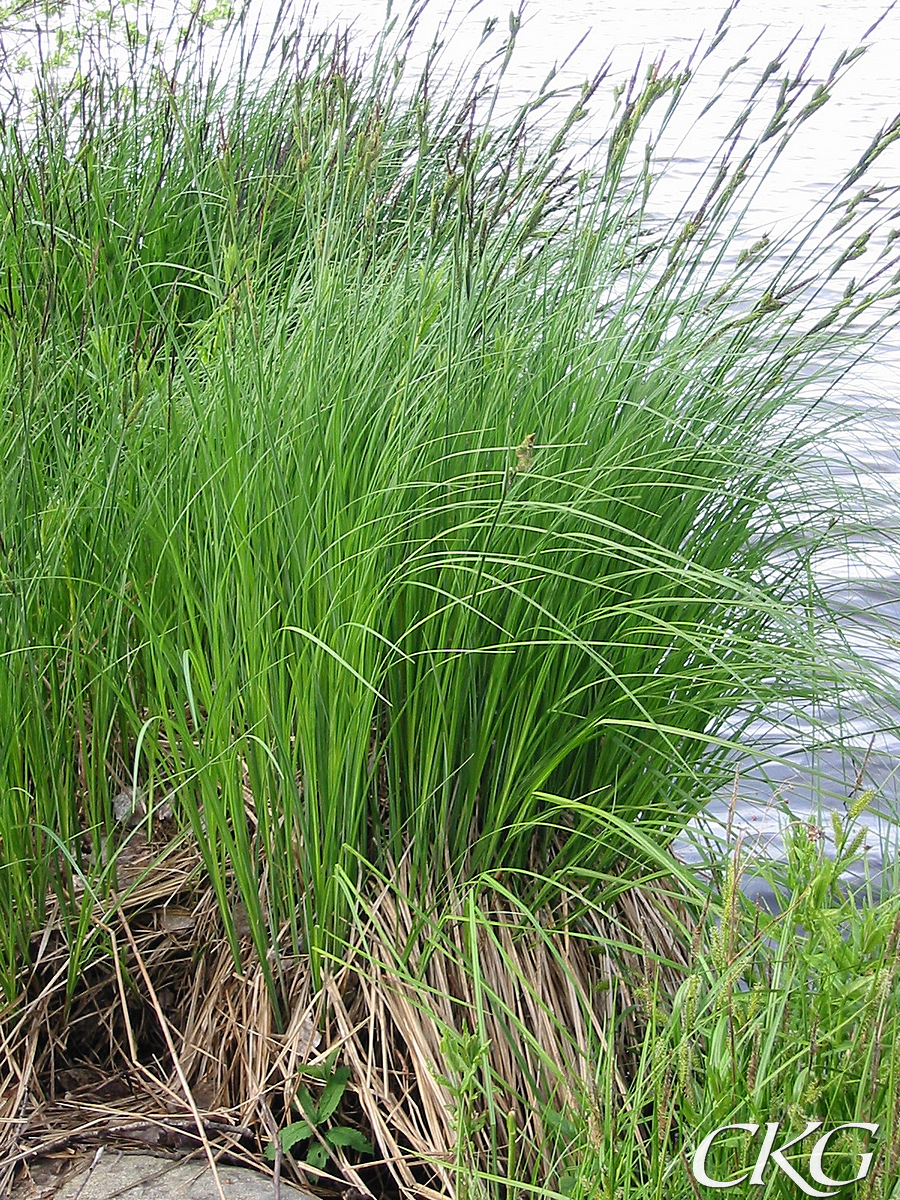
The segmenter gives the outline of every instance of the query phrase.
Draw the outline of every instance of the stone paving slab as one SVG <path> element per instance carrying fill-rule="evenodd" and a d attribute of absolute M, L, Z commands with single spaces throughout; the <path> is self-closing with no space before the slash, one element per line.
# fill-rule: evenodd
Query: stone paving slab
<path fill-rule="evenodd" d="M 105 1152 L 93 1167 L 70 1179 L 56 1195 L 55 1200 L 178 1200 L 220 1200 L 210 1167 L 200 1159 L 183 1163 L 143 1154 L 123 1154 L 111 1148 Z M 226 1200 L 273 1200 L 275 1193 L 273 1179 L 246 1168 L 220 1166 L 218 1172 Z M 316 1200 L 311 1194 L 282 1181 L 280 1192 L 283 1200 Z"/>

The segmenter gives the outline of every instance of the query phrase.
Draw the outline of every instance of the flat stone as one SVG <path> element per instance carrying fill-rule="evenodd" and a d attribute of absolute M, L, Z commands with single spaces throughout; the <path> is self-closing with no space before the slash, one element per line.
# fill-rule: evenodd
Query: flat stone
<path fill-rule="evenodd" d="M 219 1200 L 219 1195 L 211 1169 L 206 1161 L 198 1158 L 185 1163 L 143 1154 L 127 1154 L 108 1148 L 93 1167 L 68 1180 L 54 1200 L 145 1200 Z M 219 1165 L 217 1169 L 223 1192 L 227 1200 L 272 1200 L 275 1193 L 272 1177 L 244 1168 Z M 317 1200 L 310 1194 L 282 1181 L 281 1190 L 282 1200 Z"/>

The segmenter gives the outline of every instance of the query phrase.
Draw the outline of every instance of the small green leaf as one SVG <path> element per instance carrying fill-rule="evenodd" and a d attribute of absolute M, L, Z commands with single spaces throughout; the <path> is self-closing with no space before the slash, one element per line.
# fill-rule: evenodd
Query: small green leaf
<path fill-rule="evenodd" d="M 374 1150 L 371 1144 L 365 1136 L 358 1130 L 344 1126 L 340 1126 L 326 1132 L 325 1137 L 332 1146 L 347 1146 L 361 1153 L 373 1154 Z"/>
<path fill-rule="evenodd" d="M 298 1089 L 295 1099 L 295 1103 L 305 1115 L 311 1125 L 316 1125 L 320 1122 L 322 1118 L 318 1111 L 309 1091 L 306 1087 L 301 1085 Z"/>
<path fill-rule="evenodd" d="M 336 1047 L 328 1055 L 324 1062 L 314 1065 L 304 1065 L 302 1068 L 302 1074 L 311 1078 L 326 1082 L 333 1073 L 335 1063 L 340 1047 Z"/>
<path fill-rule="evenodd" d="M 279 1138 L 283 1150 L 288 1153 L 295 1144 L 312 1136 L 312 1128 L 307 1121 L 302 1120 L 291 1124 L 280 1131 Z"/>
<path fill-rule="evenodd" d="M 318 1104 L 318 1122 L 322 1122 L 333 1114 L 340 1102 L 350 1076 L 350 1069 L 346 1067 L 341 1067 L 336 1069 L 326 1084 Z"/>
<path fill-rule="evenodd" d="M 306 1162 L 311 1166 L 317 1169 L 323 1169 L 328 1159 L 326 1148 L 316 1141 L 310 1148 L 306 1156 Z"/>
<path fill-rule="evenodd" d="M 286 1126 L 279 1132 L 278 1137 L 282 1150 L 288 1154 L 298 1142 L 309 1139 L 312 1135 L 312 1129 L 307 1121 L 299 1121 Z M 264 1152 L 266 1157 L 270 1162 L 275 1160 L 275 1146 L 271 1142 Z"/>

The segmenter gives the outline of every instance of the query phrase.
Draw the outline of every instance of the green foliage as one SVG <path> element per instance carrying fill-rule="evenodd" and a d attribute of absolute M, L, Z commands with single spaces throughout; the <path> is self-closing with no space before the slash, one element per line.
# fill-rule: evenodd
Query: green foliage
<path fill-rule="evenodd" d="M 464 1186 L 487 1195 L 533 1195 L 624 1200 L 687 1200 L 698 1195 L 689 1162 L 705 1134 L 732 1123 L 780 1122 L 784 1142 L 818 1120 L 825 1131 L 848 1123 L 872 1122 L 880 1126 L 876 1140 L 859 1130 L 846 1130 L 831 1144 L 825 1170 L 837 1179 L 853 1177 L 864 1149 L 876 1153 L 870 1174 L 853 1194 L 880 1200 L 898 1196 L 900 1185 L 900 1013 L 900 896 L 895 869 L 881 896 L 861 904 L 837 881 L 855 859 L 856 817 L 838 821 L 837 841 L 828 848 L 816 828 L 800 822 L 788 835 L 789 856 L 785 864 L 762 863 L 783 907 L 776 914 L 762 910 L 742 896 L 738 884 L 751 862 L 736 846 L 728 883 L 696 933 L 694 959 L 676 995 L 666 995 L 658 986 L 652 966 L 634 998 L 645 1023 L 633 1070 L 623 1077 L 620 1063 L 597 1044 L 594 1053 L 595 1072 L 567 1102 L 554 1101 L 538 1112 L 545 1129 L 541 1181 L 517 1171 L 515 1161 L 527 1161 L 524 1130 L 496 1128 L 495 1137 L 510 1148 L 508 1171 L 487 1172 L 472 1153 L 464 1153 L 456 1166 Z M 760 1143 L 738 1133 L 716 1138 L 706 1160 L 709 1176 L 720 1181 L 735 1178 L 751 1169 Z M 476 1072 L 462 1071 L 453 1095 L 462 1145 L 468 1148 L 483 1119 L 486 1092 Z M 787 1177 L 771 1169 L 758 1193 L 767 1200 L 790 1200 L 801 1193 Z M 808 1139 L 787 1155 L 803 1177 L 814 1139 Z"/>
<path fill-rule="evenodd" d="M 290 1123 L 279 1131 L 278 1137 L 282 1150 L 290 1154 L 299 1143 L 309 1143 L 304 1153 L 304 1161 L 315 1169 L 325 1168 L 330 1148 L 349 1148 L 359 1153 L 372 1154 L 374 1148 L 360 1131 L 352 1127 L 339 1125 L 328 1128 L 324 1125 L 336 1112 L 344 1095 L 350 1075 L 349 1067 L 335 1067 L 331 1061 L 326 1071 L 319 1072 L 325 1083 L 318 1100 L 314 1101 L 308 1089 L 303 1085 L 298 1086 L 295 1104 L 305 1115 L 303 1119 Z M 274 1143 L 266 1149 L 266 1157 L 273 1162 L 276 1154 Z M 305 1066 L 304 1073 L 315 1077 L 318 1068 Z"/>
<path fill-rule="evenodd" d="M 827 856 L 821 831 L 804 823 L 788 833 L 789 859 L 777 890 L 784 908 L 776 915 L 747 911 L 736 894 L 733 911 L 710 934 L 708 958 L 702 955 L 676 1002 L 676 1012 L 691 1004 L 681 1045 L 688 1046 L 697 1071 L 682 1082 L 684 1112 L 713 1119 L 722 1111 L 744 1111 L 747 1120 L 768 1120 L 761 1113 L 783 1113 L 795 1120 L 820 1119 L 831 1125 L 851 1121 L 889 1119 L 896 1085 L 896 1065 L 891 1059 L 900 1006 L 894 980 L 899 965 L 900 905 L 895 895 L 861 908 L 837 881 L 859 850 L 839 820 L 839 837 L 835 854 Z M 736 861 L 736 876 L 744 865 Z"/>

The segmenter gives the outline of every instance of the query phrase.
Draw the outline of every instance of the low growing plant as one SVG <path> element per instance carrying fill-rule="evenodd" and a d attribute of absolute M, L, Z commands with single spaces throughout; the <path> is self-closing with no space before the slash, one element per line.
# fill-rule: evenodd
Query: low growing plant
<path fill-rule="evenodd" d="M 333 1053 L 322 1067 L 310 1065 L 304 1067 L 304 1075 L 320 1079 L 324 1086 L 318 1098 L 314 1100 L 307 1087 L 301 1084 L 298 1088 L 294 1106 L 305 1115 L 302 1119 L 288 1124 L 279 1131 L 278 1138 L 282 1151 L 289 1154 L 302 1143 L 307 1145 L 302 1153 L 303 1161 L 317 1169 L 325 1168 L 330 1153 L 339 1148 L 348 1148 L 363 1154 L 373 1154 L 372 1145 L 359 1130 L 351 1126 L 327 1124 L 339 1108 L 351 1074 L 349 1067 L 335 1067 Z M 271 1161 L 275 1161 L 276 1151 L 274 1143 L 266 1148 L 266 1157 Z"/>

